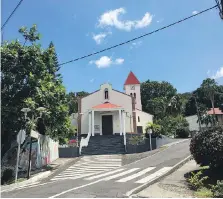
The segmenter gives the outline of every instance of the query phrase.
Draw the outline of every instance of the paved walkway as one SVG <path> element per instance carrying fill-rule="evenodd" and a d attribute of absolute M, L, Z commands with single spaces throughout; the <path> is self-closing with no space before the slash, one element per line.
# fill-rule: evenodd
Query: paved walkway
<path fill-rule="evenodd" d="M 176 171 L 159 182 L 152 185 L 147 188 L 136 195 L 136 197 L 151 198 L 192 198 L 193 196 L 193 191 L 189 190 L 187 184 L 187 183 L 184 177 L 184 174 L 191 171 L 196 169 L 199 167 L 195 162 L 194 160 L 191 160 L 184 165 Z"/>

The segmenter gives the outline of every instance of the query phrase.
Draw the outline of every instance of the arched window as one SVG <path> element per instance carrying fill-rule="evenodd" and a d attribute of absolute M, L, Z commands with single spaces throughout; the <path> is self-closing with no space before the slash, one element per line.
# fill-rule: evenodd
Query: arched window
<path fill-rule="evenodd" d="M 140 117 L 138 115 L 138 122 L 140 122 Z"/>
<path fill-rule="evenodd" d="M 108 99 L 108 91 L 107 87 L 104 91 L 104 98 L 107 99 Z"/>
<path fill-rule="evenodd" d="M 136 93 L 134 93 L 134 98 L 136 98 Z"/>
<path fill-rule="evenodd" d="M 132 96 L 132 93 L 130 93 L 130 96 Z"/>

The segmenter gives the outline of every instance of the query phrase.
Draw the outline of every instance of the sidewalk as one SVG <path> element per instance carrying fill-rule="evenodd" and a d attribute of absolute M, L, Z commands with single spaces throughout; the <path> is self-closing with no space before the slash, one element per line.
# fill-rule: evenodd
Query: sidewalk
<path fill-rule="evenodd" d="M 15 183 L 7 185 L 1 185 L 1 192 L 9 190 L 12 190 L 16 188 L 21 186 L 25 186 L 32 183 L 38 182 L 44 179 L 46 179 L 53 174 L 59 170 L 62 169 L 68 165 L 74 162 L 75 160 L 76 162 L 78 158 L 58 158 L 58 159 L 54 161 L 46 167 L 38 170 L 34 171 L 31 172 L 31 176 L 30 179 L 22 181 L 22 182 Z"/>
<path fill-rule="evenodd" d="M 194 197 L 192 191 L 188 189 L 186 179 L 185 181 L 184 174 L 186 173 L 199 168 L 199 167 L 194 160 L 191 160 L 184 165 L 173 173 L 166 177 L 162 180 L 150 186 L 137 194 L 136 197 L 149 198 L 190 198 Z"/>

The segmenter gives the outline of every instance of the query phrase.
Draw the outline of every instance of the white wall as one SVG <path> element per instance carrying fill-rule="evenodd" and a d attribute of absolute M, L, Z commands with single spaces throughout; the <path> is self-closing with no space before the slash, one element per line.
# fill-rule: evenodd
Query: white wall
<path fill-rule="evenodd" d="M 81 133 L 83 134 L 87 134 L 88 132 L 88 111 L 93 107 L 103 103 L 107 101 L 113 104 L 118 105 L 125 109 L 128 113 L 128 114 L 132 115 L 132 101 L 131 97 L 118 91 L 112 90 L 112 86 L 109 84 L 102 84 L 100 90 L 86 97 L 82 98 L 81 111 L 83 113 L 81 121 Z M 113 131 L 115 132 L 119 132 L 119 117 L 117 109 L 115 112 L 111 112 L 111 114 L 114 114 L 114 122 Z M 126 117 L 126 132 L 131 132 L 131 128 L 133 132 L 133 123 L 131 120 L 132 128 L 130 126 L 130 118 Z M 97 112 L 95 112 L 95 125 L 99 123 L 99 121 L 101 113 Z M 109 99 L 107 100 L 104 99 L 104 88 L 108 88 L 109 95 Z"/>
<path fill-rule="evenodd" d="M 126 85 L 124 86 L 125 92 L 126 94 L 130 95 L 130 93 L 136 93 L 136 108 L 140 110 L 142 110 L 141 98 L 140 85 Z M 135 86 L 135 90 L 131 90 L 132 86 Z"/>
<path fill-rule="evenodd" d="M 136 120 L 137 126 L 142 126 L 143 130 L 143 133 L 145 133 L 145 129 L 148 122 L 153 122 L 153 115 L 150 114 L 139 110 L 136 110 Z M 138 122 L 138 117 L 140 118 L 140 122 Z"/>
<path fill-rule="evenodd" d="M 191 116 L 185 117 L 186 119 L 189 124 L 189 130 L 192 131 L 199 131 L 199 129 L 198 116 L 196 115 Z M 201 127 L 205 127 L 205 125 L 201 125 Z"/>

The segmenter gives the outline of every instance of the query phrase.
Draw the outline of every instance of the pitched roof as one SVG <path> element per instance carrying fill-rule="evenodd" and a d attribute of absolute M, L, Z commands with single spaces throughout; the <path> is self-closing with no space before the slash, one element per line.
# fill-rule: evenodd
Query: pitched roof
<path fill-rule="evenodd" d="M 214 108 L 215 114 L 218 115 L 223 115 L 223 112 L 218 108 Z M 213 115 L 214 113 L 213 114 L 213 109 L 210 109 L 208 112 L 208 114 Z"/>
<path fill-rule="evenodd" d="M 140 84 L 139 80 L 137 78 L 131 70 L 124 84 L 125 85 Z"/>
<path fill-rule="evenodd" d="M 107 109 L 120 108 L 121 106 L 109 103 L 110 102 L 105 102 L 105 103 L 97 105 L 91 108 L 98 109 Z"/>

